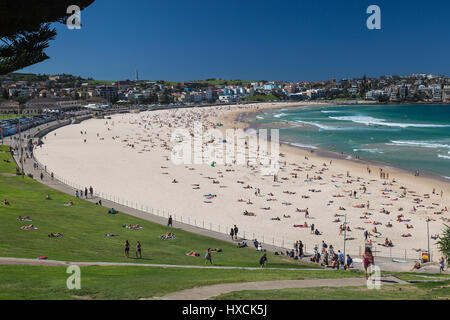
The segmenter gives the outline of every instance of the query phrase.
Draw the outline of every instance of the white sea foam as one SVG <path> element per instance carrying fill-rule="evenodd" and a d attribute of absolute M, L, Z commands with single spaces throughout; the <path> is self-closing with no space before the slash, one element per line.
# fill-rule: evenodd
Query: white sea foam
<path fill-rule="evenodd" d="M 352 150 L 355 152 L 359 152 L 357 151 L 366 152 L 373 153 L 377 153 L 381 154 L 385 152 L 381 150 L 376 148 L 372 149 L 366 148 L 356 148 Z"/>
<path fill-rule="evenodd" d="M 302 148 L 315 149 L 317 149 L 317 147 L 312 145 L 307 145 L 299 143 L 289 143 L 289 145 L 290 145 Z"/>
<path fill-rule="evenodd" d="M 450 156 L 448 156 L 439 154 L 437 155 L 439 158 L 448 159 L 450 160 Z"/>
<path fill-rule="evenodd" d="M 398 141 L 392 140 L 391 143 L 387 143 L 387 145 L 409 146 L 415 147 L 432 148 L 436 149 L 441 148 L 449 148 L 450 150 L 450 145 L 429 141 L 424 141 L 406 140 L 402 140 Z"/>
<path fill-rule="evenodd" d="M 273 115 L 273 117 L 278 118 L 280 118 L 287 115 L 284 113 L 281 113 Z"/>
<path fill-rule="evenodd" d="M 315 126 L 323 130 L 339 130 L 339 128 L 325 125 L 319 123 L 304 121 L 300 120 L 296 120 L 296 122 L 304 124 L 309 124 L 307 125 Z"/>
<path fill-rule="evenodd" d="M 368 116 L 347 116 L 331 117 L 328 118 L 341 121 L 350 121 L 356 123 L 367 125 L 367 126 L 374 125 L 393 127 L 407 128 L 410 127 L 427 128 L 450 127 L 450 125 L 426 124 L 402 123 L 388 122 L 387 123 L 385 119 L 381 119 Z"/>
<path fill-rule="evenodd" d="M 333 110 L 322 110 L 321 112 L 326 114 L 333 113 L 338 113 L 341 111 Z"/>
<path fill-rule="evenodd" d="M 256 118 L 261 120 L 266 118 L 262 117 L 264 116 L 257 115 Z"/>

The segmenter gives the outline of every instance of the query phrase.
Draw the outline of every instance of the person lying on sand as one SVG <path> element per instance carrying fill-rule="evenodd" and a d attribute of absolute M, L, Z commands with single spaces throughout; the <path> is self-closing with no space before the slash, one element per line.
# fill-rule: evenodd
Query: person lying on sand
<path fill-rule="evenodd" d="M 413 236 L 409 233 L 407 234 L 403 234 L 400 236 L 405 237 L 411 237 Z"/>
<path fill-rule="evenodd" d="M 307 228 L 303 225 L 298 225 L 294 224 L 293 227 L 296 228 Z"/>
<path fill-rule="evenodd" d="M 175 179 L 173 179 L 172 183 L 177 183 L 179 182 Z"/>
<path fill-rule="evenodd" d="M 256 214 L 252 212 L 248 212 L 246 209 L 243 213 L 244 216 L 256 216 Z"/>
<path fill-rule="evenodd" d="M 283 218 L 291 218 L 291 216 L 289 215 L 283 215 Z"/>
<path fill-rule="evenodd" d="M 274 217 L 276 218 L 270 218 L 270 220 L 274 221 L 278 221 L 282 220 L 278 217 Z"/>

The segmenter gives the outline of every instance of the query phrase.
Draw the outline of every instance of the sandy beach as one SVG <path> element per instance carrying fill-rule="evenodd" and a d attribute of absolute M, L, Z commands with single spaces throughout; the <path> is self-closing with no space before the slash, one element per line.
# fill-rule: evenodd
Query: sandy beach
<path fill-rule="evenodd" d="M 347 215 L 348 228 L 346 250 L 356 256 L 365 244 L 364 231 L 367 230 L 374 249 L 385 256 L 391 252 L 398 258 L 406 253 L 408 258 L 420 257 L 418 251 L 427 249 L 427 226 L 426 219 L 430 219 L 428 232 L 432 238 L 441 232 L 444 223 L 450 222 L 449 212 L 445 209 L 450 207 L 450 183 L 426 177 L 416 177 L 406 171 L 345 160 L 323 157 L 309 151 L 285 145 L 280 146 L 280 169 L 276 177 L 261 174 L 259 165 L 234 164 L 224 165 L 207 163 L 175 165 L 171 160 L 171 150 L 181 141 L 170 141 L 175 128 L 187 128 L 192 133 L 194 124 L 201 120 L 204 130 L 212 128 L 223 130 L 230 128 L 243 128 L 247 125 L 236 121 L 238 114 L 276 108 L 286 108 L 294 105 L 268 103 L 248 105 L 208 107 L 200 107 L 114 115 L 109 119 L 93 119 L 61 128 L 47 135 L 42 146 L 35 149 L 35 158 L 57 176 L 83 187 L 93 186 L 97 193 L 112 195 L 121 202 L 128 201 L 143 207 L 163 210 L 173 215 L 176 220 L 227 233 L 233 225 L 238 225 L 240 235 L 247 238 L 292 248 L 295 241 L 301 240 L 310 253 L 315 245 L 321 246 L 322 240 L 343 251 L 344 233 L 339 231 Z M 435 239 L 429 239 L 435 260 L 439 257 Z M 320 231 L 320 235 L 311 234 L 311 224 Z M 392 242 L 393 248 L 384 246 L 386 239 Z M 204 147 L 212 142 L 204 140 Z"/>

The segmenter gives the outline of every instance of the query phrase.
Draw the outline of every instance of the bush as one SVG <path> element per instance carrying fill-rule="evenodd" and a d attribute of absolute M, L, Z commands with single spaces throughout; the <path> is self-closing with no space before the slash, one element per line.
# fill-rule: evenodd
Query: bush
<path fill-rule="evenodd" d="M 450 264 L 450 227 L 449 225 L 445 225 L 445 229 L 443 230 L 443 234 L 438 242 L 439 247 L 440 251 L 445 258 L 447 262 L 447 264 Z"/>

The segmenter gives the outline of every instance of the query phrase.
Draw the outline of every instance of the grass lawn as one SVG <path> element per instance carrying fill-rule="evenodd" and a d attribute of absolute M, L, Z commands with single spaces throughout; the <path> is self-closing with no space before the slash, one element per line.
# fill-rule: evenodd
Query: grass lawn
<path fill-rule="evenodd" d="M 301 270 L 297 271 L 283 270 L 225 270 L 166 268 L 144 267 L 125 267 L 113 266 L 101 267 L 97 266 L 81 267 L 81 290 L 68 290 L 66 286 L 67 279 L 70 275 L 66 273 L 66 267 L 35 266 L 29 265 L 16 266 L 8 265 L 0 265 L 0 299 L 76 299 L 75 296 L 93 299 L 133 299 L 159 297 L 169 293 L 195 287 L 224 283 L 291 279 L 300 280 L 308 278 L 320 278 L 351 277 L 363 275 L 358 272 L 344 272 L 319 270 L 315 271 Z"/>
<path fill-rule="evenodd" d="M 398 285 L 382 285 L 381 290 L 371 290 L 366 287 L 343 287 L 339 288 L 333 287 L 312 288 L 298 289 L 266 290 L 262 291 L 246 291 L 234 292 L 213 298 L 216 300 L 450 300 L 450 280 L 446 281 L 421 283 Z"/>
<path fill-rule="evenodd" d="M 212 254 L 214 264 L 218 266 L 245 266 L 258 267 L 261 253 L 249 248 L 238 249 L 234 244 L 163 226 L 120 213 L 116 215 L 107 215 L 108 209 L 57 191 L 47 187 L 27 177 L 15 176 L 15 162 L 5 163 L 3 159 L 11 159 L 9 152 L 0 152 L 0 201 L 6 199 L 12 204 L 8 206 L 0 205 L 0 257 L 34 258 L 45 256 L 52 260 L 59 260 L 81 262 L 86 261 L 153 263 L 193 265 L 204 265 L 204 253 L 207 248 L 220 248 L 224 252 Z M 268 267 L 317 267 L 312 264 L 301 264 L 287 257 L 269 254 Z M 124 241 L 129 239 L 131 246 L 130 255 L 134 256 L 134 247 L 137 240 L 142 244 L 143 259 L 128 259 L 124 257 Z M 174 232 L 177 238 L 172 240 L 161 240 L 159 236 L 168 231 Z M 135 231 L 122 227 L 126 224 L 140 224 L 144 229 Z M 39 230 L 21 230 L 20 227 L 31 224 L 35 225 Z M 47 234 L 60 232 L 65 236 L 61 238 L 49 238 Z M 17 221 L 17 216 L 30 216 L 32 222 Z M 199 252 L 201 257 L 184 256 L 191 250 Z M 63 205 L 72 199 L 75 205 L 69 208 Z M 120 235 L 112 238 L 104 236 L 109 233 Z M 44 200 L 48 193 L 53 200 Z M 0 150 L 7 150 L 7 146 L 2 146 Z"/>

